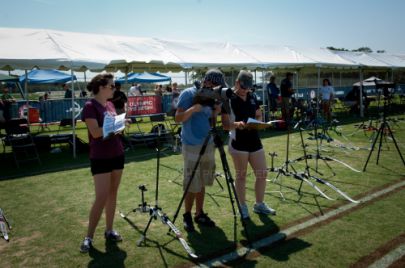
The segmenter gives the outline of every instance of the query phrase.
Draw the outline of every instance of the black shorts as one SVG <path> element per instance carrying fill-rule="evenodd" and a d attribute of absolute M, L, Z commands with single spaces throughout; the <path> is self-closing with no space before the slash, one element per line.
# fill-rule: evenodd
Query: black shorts
<path fill-rule="evenodd" d="M 126 156 L 123 155 L 115 157 L 106 159 L 90 159 L 91 165 L 91 171 L 93 176 L 98 174 L 109 173 L 113 171 L 114 170 L 122 170 L 124 167 L 125 157 Z"/>

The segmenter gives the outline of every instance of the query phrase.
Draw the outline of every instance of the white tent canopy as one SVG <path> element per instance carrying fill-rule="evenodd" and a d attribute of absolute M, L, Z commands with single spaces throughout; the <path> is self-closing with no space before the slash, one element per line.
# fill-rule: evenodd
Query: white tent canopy
<path fill-rule="evenodd" d="M 75 71 L 91 70 L 95 71 L 108 70 L 120 70 L 126 73 L 133 71 L 179 71 L 183 69 L 197 69 L 215 67 L 234 69 L 244 68 L 253 70 L 260 69 L 313 67 L 322 68 L 350 68 L 365 67 L 390 69 L 395 68 L 405 68 L 405 58 L 401 55 L 355 52 L 335 51 L 319 48 L 303 48 L 262 44 L 250 45 L 240 45 L 227 42 L 197 42 L 123 36 L 94 34 L 38 29 L 0 28 L 0 69 L 4 70 L 41 68 L 42 69 L 71 69 Z"/>

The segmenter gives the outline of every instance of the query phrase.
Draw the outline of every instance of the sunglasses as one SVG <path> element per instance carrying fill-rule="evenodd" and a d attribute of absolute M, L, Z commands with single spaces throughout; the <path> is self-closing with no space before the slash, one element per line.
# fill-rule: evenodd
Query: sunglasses
<path fill-rule="evenodd" d="M 106 85 L 107 88 L 109 86 L 111 90 L 114 90 L 115 89 L 115 85 L 113 84 L 109 84 L 111 85 Z"/>

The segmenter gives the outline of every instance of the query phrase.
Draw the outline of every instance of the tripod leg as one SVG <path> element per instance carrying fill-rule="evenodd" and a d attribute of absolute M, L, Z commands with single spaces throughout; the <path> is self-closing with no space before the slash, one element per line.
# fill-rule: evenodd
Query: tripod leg
<path fill-rule="evenodd" d="M 380 136 L 379 147 L 377 155 L 377 159 L 376 164 L 378 165 L 382 146 L 382 142 L 384 134 L 384 131 L 386 123 L 384 122 L 383 122 L 380 128 Z"/>
<path fill-rule="evenodd" d="M 370 159 L 374 149 L 377 141 L 380 134 L 380 132 L 381 128 L 380 128 L 377 133 L 372 145 L 371 150 L 366 161 L 365 165 L 363 169 L 363 172 L 366 171 L 366 168 Z"/>
<path fill-rule="evenodd" d="M 137 242 L 137 246 L 141 246 L 143 242 L 144 244 L 146 239 L 146 234 L 148 230 L 152 220 L 155 216 L 153 211 L 151 209 L 151 213 L 150 218 L 146 227 L 145 228 L 145 229 L 142 234 L 140 239 Z"/>
<path fill-rule="evenodd" d="M 405 165 L 405 161 L 401 153 L 397 143 L 394 136 L 392 131 L 388 123 L 386 124 L 389 131 L 389 133 L 391 136 L 394 142 L 394 144 L 399 154 L 404 165 Z"/>
<path fill-rule="evenodd" d="M 219 136 L 215 133 L 214 134 L 214 142 L 216 145 L 220 153 L 220 157 L 227 183 L 228 192 L 234 216 L 234 235 L 235 245 L 236 243 L 236 220 L 237 218 L 236 211 L 234 203 L 236 202 L 239 213 L 241 220 L 243 228 L 244 226 L 245 235 L 247 239 L 250 246 L 252 246 L 252 245 L 247 228 L 246 224 L 246 220 L 242 218 L 242 211 L 241 207 L 236 191 L 233 178 L 232 177 L 226 157 L 222 142 Z"/>
<path fill-rule="evenodd" d="M 178 216 L 179 212 L 187 194 L 193 179 L 194 179 L 195 175 L 201 159 L 203 155 L 204 154 L 210 138 L 211 136 L 210 132 L 205 139 L 200 151 L 197 161 L 193 169 L 188 182 L 184 191 L 181 199 L 178 206 L 172 221 L 173 223 L 174 224 Z"/>

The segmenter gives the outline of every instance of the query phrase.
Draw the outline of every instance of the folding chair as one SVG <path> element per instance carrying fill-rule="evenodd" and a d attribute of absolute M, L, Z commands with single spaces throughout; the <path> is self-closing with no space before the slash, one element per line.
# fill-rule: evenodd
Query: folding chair
<path fill-rule="evenodd" d="M 19 162 L 24 162 L 28 161 L 37 160 L 40 165 L 41 163 L 36 146 L 30 132 L 27 120 L 25 119 L 13 119 L 6 123 L 6 135 L 5 142 L 12 147 L 13 156 L 17 167 L 19 168 Z"/>

